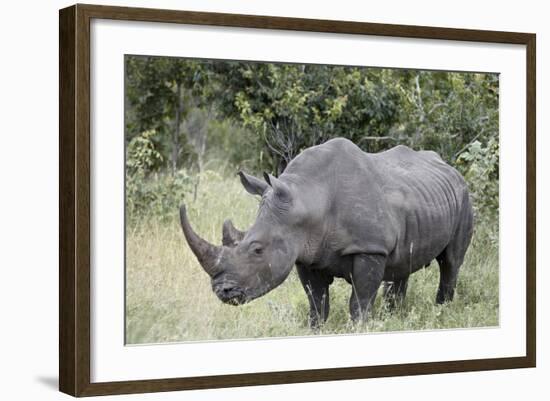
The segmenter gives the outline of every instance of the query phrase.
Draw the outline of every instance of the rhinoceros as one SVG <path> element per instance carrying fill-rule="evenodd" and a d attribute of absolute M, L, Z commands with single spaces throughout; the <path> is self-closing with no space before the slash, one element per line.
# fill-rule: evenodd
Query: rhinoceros
<path fill-rule="evenodd" d="M 238 231 L 228 219 L 223 224 L 222 246 L 213 245 L 198 236 L 188 221 L 184 204 L 180 209 L 181 226 L 188 245 L 210 278 L 214 293 L 225 303 L 239 305 L 259 297 L 282 284 L 295 265 L 310 305 L 309 322 L 312 328 L 317 328 L 327 319 L 329 312 L 329 287 L 335 277 L 345 279 L 351 286 L 349 305 L 350 314 L 353 321 L 366 319 L 382 282 L 384 296 L 392 306 L 402 300 L 406 293 L 409 276 L 436 259 L 439 265 L 440 279 L 435 301 L 441 304 L 452 300 L 459 271 L 471 239 L 473 228 L 473 213 L 467 186 L 462 176 L 433 151 L 416 151 L 401 145 L 379 153 L 366 153 L 348 139 L 336 138 L 319 145 L 307 148 L 291 161 L 279 178 L 264 172 L 263 180 L 242 172 L 238 173 L 243 186 L 249 193 L 262 196 L 256 220 L 247 232 Z"/>

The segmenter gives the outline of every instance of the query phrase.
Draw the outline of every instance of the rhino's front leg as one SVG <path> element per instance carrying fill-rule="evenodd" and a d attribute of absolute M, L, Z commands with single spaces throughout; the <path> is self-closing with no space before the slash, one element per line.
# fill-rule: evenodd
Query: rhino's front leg
<path fill-rule="evenodd" d="M 382 255 L 359 254 L 354 257 L 351 275 L 352 293 L 350 299 L 350 313 L 353 321 L 361 320 L 366 321 L 368 314 L 372 307 L 383 278 L 385 269 L 386 257 Z"/>
<path fill-rule="evenodd" d="M 328 317 L 330 304 L 329 301 L 329 286 L 333 281 L 333 277 L 325 273 L 324 271 L 311 269 L 297 264 L 297 271 L 302 284 L 307 295 L 310 307 L 309 318 L 309 324 L 312 329 L 317 330 L 321 324 L 325 322 Z"/>

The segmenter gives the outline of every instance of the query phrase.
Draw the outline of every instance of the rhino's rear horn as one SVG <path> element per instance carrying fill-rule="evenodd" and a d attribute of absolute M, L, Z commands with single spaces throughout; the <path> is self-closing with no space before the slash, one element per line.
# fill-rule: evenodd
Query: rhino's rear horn
<path fill-rule="evenodd" d="M 222 243 L 224 246 L 233 247 L 237 245 L 245 236 L 246 232 L 241 231 L 234 227 L 230 219 L 224 221 L 222 231 Z"/>
<path fill-rule="evenodd" d="M 223 248 L 222 247 L 213 245 L 198 236 L 192 228 L 187 217 L 185 205 L 181 205 L 180 210 L 180 221 L 184 235 L 190 248 L 197 258 L 204 270 L 212 277 L 219 272 L 218 266 L 220 261 Z"/>

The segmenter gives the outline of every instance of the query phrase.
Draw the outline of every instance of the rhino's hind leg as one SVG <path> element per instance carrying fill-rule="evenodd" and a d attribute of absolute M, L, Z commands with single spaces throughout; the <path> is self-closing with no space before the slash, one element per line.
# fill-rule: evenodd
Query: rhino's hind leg
<path fill-rule="evenodd" d="M 440 268 L 440 281 L 435 303 L 442 304 L 453 300 L 459 270 L 462 264 L 471 239 L 473 228 L 473 216 L 469 202 L 466 202 L 460 223 L 453 238 L 440 255 L 436 258 Z"/>
<path fill-rule="evenodd" d="M 383 291 L 384 300 L 386 301 L 387 306 L 390 311 L 393 311 L 396 307 L 402 303 L 405 297 L 407 289 L 408 283 L 408 277 L 400 280 L 395 280 L 390 282 L 386 281 L 384 282 Z"/>
<path fill-rule="evenodd" d="M 438 262 L 440 269 L 440 281 L 436 297 L 436 304 L 442 304 L 452 301 L 454 296 L 454 292 L 456 285 L 460 265 L 449 255 L 446 248 L 442 254 L 437 257 Z"/>
<path fill-rule="evenodd" d="M 320 270 L 310 269 L 300 265 L 297 265 L 297 271 L 301 282 L 307 295 L 310 306 L 309 321 L 310 327 L 316 331 L 325 322 L 328 317 L 330 308 L 329 297 L 329 286 L 333 281 L 333 277 Z"/>
<path fill-rule="evenodd" d="M 375 299 L 383 278 L 385 267 L 386 257 L 382 255 L 359 254 L 354 256 L 353 265 L 351 276 L 352 293 L 350 299 L 350 313 L 353 321 L 361 320 L 366 321 Z"/>

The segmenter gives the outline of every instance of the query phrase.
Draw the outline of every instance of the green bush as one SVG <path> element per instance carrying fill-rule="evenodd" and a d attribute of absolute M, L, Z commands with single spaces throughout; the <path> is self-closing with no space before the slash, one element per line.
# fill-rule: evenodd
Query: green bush
<path fill-rule="evenodd" d="M 131 220 L 141 217 L 153 217 L 163 221 L 174 215 L 179 206 L 190 193 L 192 193 L 194 185 L 194 177 L 190 175 L 187 170 L 183 169 L 176 172 L 175 176 L 165 173 L 153 173 L 146 179 L 140 174 L 130 176 L 126 175 L 126 188 L 127 194 L 126 198 L 127 212 L 127 217 Z"/>
<path fill-rule="evenodd" d="M 490 138 L 485 146 L 477 140 L 470 144 L 467 148 L 458 158 L 457 165 L 462 171 L 467 182 L 468 182 L 476 219 L 476 226 L 485 227 L 488 238 L 493 244 L 497 244 L 498 238 L 499 194 L 499 144 L 497 138 Z"/>
<path fill-rule="evenodd" d="M 153 216 L 163 219 L 173 214 L 193 184 L 193 179 L 184 168 L 173 175 L 165 173 L 150 172 L 151 167 L 163 159 L 161 154 L 157 151 L 153 139 L 156 131 L 145 131 L 131 140 L 128 145 L 126 155 L 126 208 L 127 217 L 131 220 L 144 215 Z"/>

